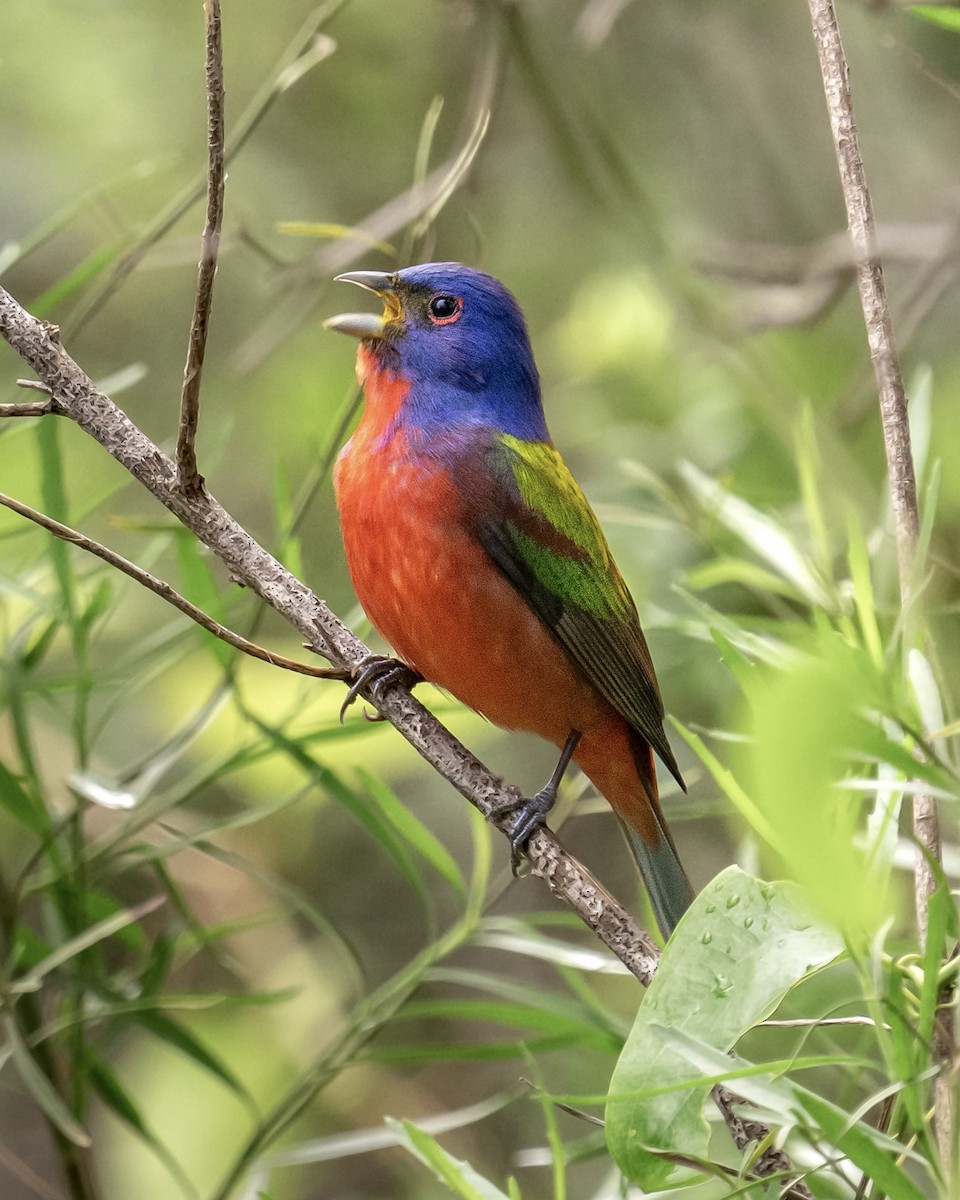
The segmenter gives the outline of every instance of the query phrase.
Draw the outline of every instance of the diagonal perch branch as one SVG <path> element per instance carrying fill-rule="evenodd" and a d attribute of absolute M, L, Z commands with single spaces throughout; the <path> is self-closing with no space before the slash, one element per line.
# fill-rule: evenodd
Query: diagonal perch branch
<path fill-rule="evenodd" d="M 238 583 L 247 586 L 296 627 L 313 649 L 338 667 L 354 672 L 370 655 L 369 649 L 305 586 L 248 534 L 214 498 L 203 491 L 191 494 L 179 490 L 175 465 L 93 382 L 60 345 L 58 330 L 37 320 L 0 287 L 0 334 L 22 355 L 56 399 L 63 413 L 95 439 L 170 511 L 222 560 Z M 534 873 L 544 878 L 554 893 L 566 901 L 641 982 L 648 983 L 656 968 L 659 952 L 649 937 L 603 887 L 563 848 L 549 830 L 540 830 L 531 841 L 529 855 Z M 409 694 L 396 686 L 386 691 L 377 706 L 426 760 L 489 819 L 515 795 Z M 510 832 L 513 816 L 492 820 L 498 828 Z"/>
<path fill-rule="evenodd" d="M 29 363 L 56 402 L 59 409 L 99 443 L 226 564 L 235 580 L 251 589 L 302 632 L 310 647 L 339 667 L 355 672 L 369 656 L 369 649 L 307 588 L 251 537 L 206 490 L 186 494 L 177 487 L 176 466 L 93 382 L 61 346 L 58 330 L 35 319 L 0 286 L 0 335 Z M 550 830 L 541 828 L 532 837 L 527 850 L 534 874 L 544 879 L 552 892 L 567 903 L 644 986 L 650 982 L 660 960 L 657 947 L 632 917 L 558 841 Z M 378 699 L 378 708 L 431 766 L 504 833 L 510 834 L 515 818 L 495 816 L 516 794 L 495 776 L 406 691 L 394 685 Z M 767 1138 L 768 1131 L 757 1123 L 743 1121 L 733 1107 L 734 1097 L 719 1087 L 712 1093 L 739 1149 Z M 784 1154 L 768 1146 L 753 1165 L 756 1176 L 790 1170 Z M 784 1193 L 785 1200 L 812 1200 L 804 1181 L 795 1180 Z"/>

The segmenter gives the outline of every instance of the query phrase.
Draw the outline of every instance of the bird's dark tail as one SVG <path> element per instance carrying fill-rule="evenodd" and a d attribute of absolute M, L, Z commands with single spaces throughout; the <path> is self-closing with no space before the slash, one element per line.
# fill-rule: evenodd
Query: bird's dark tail
<path fill-rule="evenodd" d="M 646 886 L 658 925 L 665 938 L 668 938 L 693 899 L 692 889 L 664 823 L 660 820 L 661 836 L 659 844 L 654 846 L 620 817 L 620 823 L 631 851 Z"/>
<path fill-rule="evenodd" d="M 655 764 L 652 749 L 644 738 L 631 727 L 628 734 L 632 753 L 649 808 L 642 832 L 620 816 L 620 823 L 647 889 L 658 925 L 664 937 L 668 938 L 693 899 L 693 891 L 678 855 L 674 841 L 660 808 Z"/>
<path fill-rule="evenodd" d="M 573 757 L 611 805 L 617 815 L 650 897 L 653 910 L 662 933 L 668 937 L 693 899 L 693 891 L 681 864 L 671 835 L 660 809 L 653 753 L 648 742 L 620 716 L 612 713 L 607 725 L 583 736 Z"/>

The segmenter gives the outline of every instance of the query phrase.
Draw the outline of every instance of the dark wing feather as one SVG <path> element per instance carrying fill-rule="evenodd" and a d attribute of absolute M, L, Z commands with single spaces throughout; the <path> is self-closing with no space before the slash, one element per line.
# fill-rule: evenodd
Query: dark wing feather
<path fill-rule="evenodd" d="M 550 444 L 525 442 L 502 435 L 485 448 L 483 470 L 464 469 L 459 481 L 470 498 L 474 522 L 473 532 L 497 566 L 535 612 L 591 684 L 647 740 L 681 786 L 683 781 L 663 728 L 664 711 L 651 658 L 633 601 L 617 568 L 596 517 L 557 451 Z"/>

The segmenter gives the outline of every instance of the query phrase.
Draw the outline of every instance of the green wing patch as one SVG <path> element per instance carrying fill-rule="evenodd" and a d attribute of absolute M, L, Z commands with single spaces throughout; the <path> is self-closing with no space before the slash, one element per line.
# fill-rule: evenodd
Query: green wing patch
<path fill-rule="evenodd" d="M 651 659 L 632 599 L 615 563 L 598 520 L 559 453 L 550 443 L 524 441 L 502 434 L 487 449 L 487 466 L 474 494 L 478 501 L 476 534 L 497 565 L 549 629 L 589 681 L 652 746 L 683 787 L 678 768 L 663 729 L 664 712 Z"/>

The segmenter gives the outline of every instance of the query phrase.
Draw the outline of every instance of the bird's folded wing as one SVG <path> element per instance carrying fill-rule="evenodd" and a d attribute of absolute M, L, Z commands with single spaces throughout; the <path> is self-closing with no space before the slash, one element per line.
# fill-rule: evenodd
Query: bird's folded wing
<path fill-rule="evenodd" d="M 550 443 L 524 441 L 501 434 L 485 447 L 483 470 L 475 474 L 469 489 L 474 534 L 509 581 L 533 609 L 597 691 L 648 741 L 683 788 L 683 782 L 663 728 L 664 711 L 651 659 L 634 604 L 612 556 L 596 516 L 560 455 Z"/>

